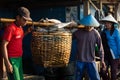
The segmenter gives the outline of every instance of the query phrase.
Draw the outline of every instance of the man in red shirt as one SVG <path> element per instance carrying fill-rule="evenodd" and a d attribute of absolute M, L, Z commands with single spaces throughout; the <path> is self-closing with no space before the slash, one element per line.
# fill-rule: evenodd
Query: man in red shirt
<path fill-rule="evenodd" d="M 19 7 L 21 8 L 18 8 L 15 22 L 12 23 L 5 29 L 3 37 L 2 47 L 3 55 L 5 62 L 6 67 L 7 69 L 8 75 L 8 79 L 11 80 L 23 80 L 23 76 L 22 63 L 22 52 L 23 54 L 22 46 L 22 42 L 24 35 L 24 33 L 22 27 L 26 25 L 26 22 L 29 20 L 33 20 L 30 17 L 30 13 L 28 9 L 24 7 Z"/>

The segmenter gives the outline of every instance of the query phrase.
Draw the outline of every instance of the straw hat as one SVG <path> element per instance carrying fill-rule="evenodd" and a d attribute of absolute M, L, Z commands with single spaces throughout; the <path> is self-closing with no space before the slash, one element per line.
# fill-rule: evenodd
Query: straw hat
<path fill-rule="evenodd" d="M 106 21 L 116 23 L 118 23 L 112 15 L 111 14 L 107 16 L 100 20 L 100 21 L 105 22 Z"/>
<path fill-rule="evenodd" d="M 80 24 L 84 25 L 85 26 L 98 27 L 99 27 L 100 24 L 99 23 L 95 18 L 93 15 L 90 14 L 84 17 L 84 18 L 80 20 Z"/>

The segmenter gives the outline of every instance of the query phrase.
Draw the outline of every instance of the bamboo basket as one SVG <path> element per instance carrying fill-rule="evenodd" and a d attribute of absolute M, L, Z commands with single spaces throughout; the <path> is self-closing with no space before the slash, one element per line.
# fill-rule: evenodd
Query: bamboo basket
<path fill-rule="evenodd" d="M 33 60 L 35 64 L 45 67 L 58 67 L 67 66 L 68 62 L 69 62 L 71 47 L 71 41 L 72 43 L 71 37 L 72 39 L 71 33 L 67 32 L 61 32 L 47 33 L 46 31 L 46 33 L 34 31 L 33 33 L 32 31 L 32 38 L 31 47 Z"/>

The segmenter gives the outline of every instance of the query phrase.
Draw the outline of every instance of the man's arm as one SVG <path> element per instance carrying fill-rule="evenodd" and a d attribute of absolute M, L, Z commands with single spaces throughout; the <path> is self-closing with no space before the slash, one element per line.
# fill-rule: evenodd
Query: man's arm
<path fill-rule="evenodd" d="M 13 71 L 13 69 L 8 57 L 8 55 L 7 46 L 9 42 L 5 40 L 3 40 L 2 43 L 1 47 L 2 45 L 2 52 L 5 63 L 7 70 L 7 71 L 12 73 Z"/>

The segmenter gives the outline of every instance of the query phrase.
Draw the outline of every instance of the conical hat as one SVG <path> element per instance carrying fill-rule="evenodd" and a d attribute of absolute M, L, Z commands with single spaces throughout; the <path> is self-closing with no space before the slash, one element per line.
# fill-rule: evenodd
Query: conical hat
<path fill-rule="evenodd" d="M 100 21 L 104 22 L 102 21 L 107 21 L 115 23 L 118 23 L 112 15 L 111 14 L 107 16 L 100 20 Z"/>
<path fill-rule="evenodd" d="M 90 14 L 84 17 L 84 18 L 80 20 L 80 24 L 84 25 L 85 26 L 98 27 L 99 27 L 100 24 L 99 23 L 95 18 L 93 15 Z"/>

